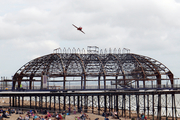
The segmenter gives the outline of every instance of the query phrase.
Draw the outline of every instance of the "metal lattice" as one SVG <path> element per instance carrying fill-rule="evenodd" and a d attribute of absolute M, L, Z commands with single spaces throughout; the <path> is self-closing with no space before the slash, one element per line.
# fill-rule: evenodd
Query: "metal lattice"
<path fill-rule="evenodd" d="M 152 58 L 145 56 L 130 53 L 122 54 L 86 54 L 68 53 L 70 54 L 64 53 L 53 53 L 35 59 L 27 63 L 20 68 L 15 74 L 13 78 L 14 82 L 13 83 L 14 87 L 17 81 L 19 86 L 21 81 L 37 81 L 41 82 L 42 75 L 47 75 L 49 78 L 49 82 L 55 82 L 61 86 L 61 89 L 67 89 L 73 84 L 70 89 L 89 89 L 93 83 L 97 86 L 96 89 L 107 88 L 117 88 L 127 86 L 125 87 L 132 86 L 130 87 L 139 85 L 139 81 L 144 83 L 140 84 L 144 86 L 141 87 L 145 87 L 145 85 L 150 85 L 148 81 L 152 81 L 153 85 L 161 85 L 161 80 L 171 81 L 170 84 L 173 84 L 173 79 L 174 81 L 173 75 L 169 69 L 164 65 L 158 61 Z"/>

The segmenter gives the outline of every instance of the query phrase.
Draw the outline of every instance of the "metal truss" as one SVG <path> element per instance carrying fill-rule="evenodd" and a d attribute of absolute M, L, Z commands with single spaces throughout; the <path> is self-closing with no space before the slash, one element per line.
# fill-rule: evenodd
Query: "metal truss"
<path fill-rule="evenodd" d="M 174 77 L 171 71 L 164 65 L 160 62 L 154 59 L 149 57 L 131 53 L 119 54 L 84 54 L 70 53 L 72 54 L 64 53 L 52 53 L 32 60 L 21 67 L 15 74 L 13 78 L 13 82 L 14 88 L 17 81 L 19 86 L 21 82 L 25 81 L 29 82 L 29 89 L 32 89 L 32 82 L 41 82 L 42 75 L 47 75 L 50 79 L 47 81 L 55 84 L 59 84 L 63 90 L 70 89 L 76 90 L 77 89 L 91 89 L 93 83 L 95 84 L 94 89 L 106 89 L 110 88 L 116 89 L 122 87 L 141 88 L 149 87 L 153 87 L 154 85 L 162 87 L 161 81 L 170 81 L 169 83 L 167 82 L 170 86 L 173 85 Z M 148 82 L 153 81 L 150 83 Z"/>

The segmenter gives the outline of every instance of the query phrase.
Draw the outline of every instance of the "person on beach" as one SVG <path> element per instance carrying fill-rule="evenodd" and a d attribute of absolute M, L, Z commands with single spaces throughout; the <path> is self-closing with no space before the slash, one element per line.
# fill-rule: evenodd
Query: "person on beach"
<path fill-rule="evenodd" d="M 86 119 L 89 119 L 89 117 L 90 116 L 86 115 Z"/>
<path fill-rule="evenodd" d="M 9 111 L 6 111 L 5 115 L 6 113 L 6 116 L 9 116 Z"/>
<path fill-rule="evenodd" d="M 54 117 L 55 117 L 59 115 L 58 112 L 55 112 Z"/>
<path fill-rule="evenodd" d="M 45 109 L 43 112 L 43 114 L 47 114 L 47 110 Z"/>
<path fill-rule="evenodd" d="M 11 109 L 11 114 L 15 113 L 15 109 Z"/>
<path fill-rule="evenodd" d="M 75 116 L 75 120 L 78 120 L 78 118 L 79 117 Z"/>
<path fill-rule="evenodd" d="M 8 117 L 7 117 L 6 113 L 7 112 L 3 110 L 3 111 L 2 117 L 5 118 L 10 118 Z"/>
<path fill-rule="evenodd" d="M 21 120 L 22 119 L 22 115 L 21 115 L 17 118 Z"/>
<path fill-rule="evenodd" d="M 58 117 L 59 119 L 57 120 L 62 120 L 63 118 L 61 114 L 59 113 Z"/>
<path fill-rule="evenodd" d="M 64 120 L 66 116 L 66 115 L 65 113 L 62 117 L 63 117 Z"/>
<path fill-rule="evenodd" d="M 3 113 L 3 109 L 1 107 L 0 113 Z"/>
<path fill-rule="evenodd" d="M 34 112 L 32 110 L 31 115 L 32 116 L 34 117 Z"/>
<path fill-rule="evenodd" d="M 33 113 L 34 111 L 34 114 L 37 114 L 37 110 L 34 109 Z"/>
<path fill-rule="evenodd" d="M 80 116 L 81 119 L 84 120 L 86 119 L 86 114 L 82 112 L 82 114 Z"/>
<path fill-rule="evenodd" d="M 108 116 L 106 116 L 104 120 L 109 120 Z"/>
<path fill-rule="evenodd" d="M 50 117 L 51 117 L 51 115 L 48 111 L 47 113 L 47 116 Z"/>
<path fill-rule="evenodd" d="M 65 110 L 64 112 L 63 110 L 62 115 L 66 114 Z"/>
<path fill-rule="evenodd" d="M 76 113 L 76 107 L 74 105 L 74 109 L 73 110 L 75 115 Z"/>
<path fill-rule="evenodd" d="M 25 115 L 24 120 L 29 120 L 29 116 L 27 115 Z"/>
<path fill-rule="evenodd" d="M 31 115 L 30 111 L 27 111 L 27 114 L 30 119 Z"/>
<path fill-rule="evenodd" d="M 69 106 L 69 114 L 70 116 L 71 109 Z"/>
<path fill-rule="evenodd" d="M 35 114 L 34 119 L 38 118 L 38 116 L 39 115 Z"/>
<path fill-rule="evenodd" d="M 145 117 L 145 120 L 147 120 L 147 117 Z"/>
<path fill-rule="evenodd" d="M 40 120 L 45 120 L 42 115 L 40 118 Z"/>
<path fill-rule="evenodd" d="M 12 112 L 10 107 L 8 109 L 10 117 Z"/>
<path fill-rule="evenodd" d="M 43 110 L 41 108 L 40 113 L 43 114 Z"/>
<path fill-rule="evenodd" d="M 104 111 L 102 114 L 102 116 L 104 116 L 105 118 L 106 115 Z"/>
<path fill-rule="evenodd" d="M 82 112 L 82 107 L 80 107 L 79 110 L 79 112 Z"/>
<path fill-rule="evenodd" d="M 145 117 L 143 112 L 141 115 L 141 120 L 144 120 Z"/>

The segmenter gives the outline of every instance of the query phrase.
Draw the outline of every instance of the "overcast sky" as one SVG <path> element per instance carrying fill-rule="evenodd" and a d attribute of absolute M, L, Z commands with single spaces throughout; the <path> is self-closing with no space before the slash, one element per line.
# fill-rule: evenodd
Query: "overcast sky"
<path fill-rule="evenodd" d="M 174 73 L 175 77 L 180 77 L 180 3 L 175 0 L 0 0 L 0 72 L 0 76 L 4 76 L 11 78 L 18 69 L 31 60 L 41 56 L 49 54 L 53 52 L 53 50 L 59 47 L 62 48 L 83 48 L 87 49 L 87 46 L 97 46 L 101 49 L 128 48 L 133 53 L 147 56 L 155 59 L 159 61 L 169 68 Z M 73 24 L 83 27 L 84 34 L 76 30 L 72 25 Z"/>

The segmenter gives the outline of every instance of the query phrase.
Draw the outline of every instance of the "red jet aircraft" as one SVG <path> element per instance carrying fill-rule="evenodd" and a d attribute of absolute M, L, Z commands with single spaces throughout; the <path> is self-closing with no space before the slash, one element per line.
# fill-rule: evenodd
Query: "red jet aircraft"
<path fill-rule="evenodd" d="M 85 34 L 82 30 L 82 27 L 78 27 L 73 24 L 72 24 L 76 29 L 77 27 L 77 31 L 78 30 Z"/>

